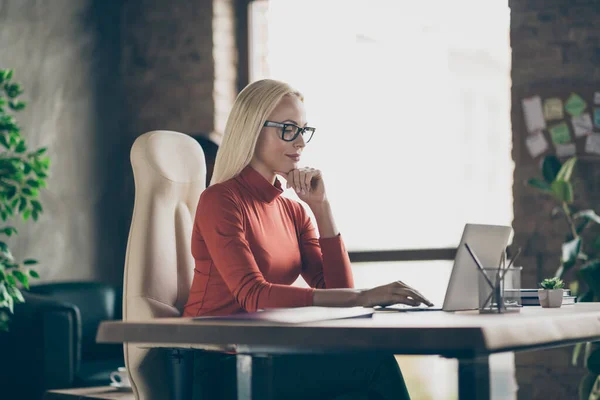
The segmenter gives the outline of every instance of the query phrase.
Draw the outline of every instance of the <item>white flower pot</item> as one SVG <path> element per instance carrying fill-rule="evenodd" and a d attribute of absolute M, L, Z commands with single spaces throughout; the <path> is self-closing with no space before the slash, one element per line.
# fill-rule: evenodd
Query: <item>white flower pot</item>
<path fill-rule="evenodd" d="M 562 304 L 563 300 L 563 295 L 564 289 L 538 289 L 538 295 L 540 302 L 540 306 L 547 308 L 560 308 Z"/>

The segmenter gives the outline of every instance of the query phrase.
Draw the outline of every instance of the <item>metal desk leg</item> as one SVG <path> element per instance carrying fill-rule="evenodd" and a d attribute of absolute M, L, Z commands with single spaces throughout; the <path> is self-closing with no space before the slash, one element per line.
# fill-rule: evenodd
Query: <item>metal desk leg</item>
<path fill-rule="evenodd" d="M 490 394 L 491 390 L 490 383 L 489 356 L 466 359 L 459 359 L 458 374 L 458 388 L 459 400 L 490 400 Z"/>
<path fill-rule="evenodd" d="M 270 356 L 256 356 L 237 354 L 237 382 L 238 400 L 274 400 L 273 385 L 273 368 L 272 370 L 273 361 Z"/>

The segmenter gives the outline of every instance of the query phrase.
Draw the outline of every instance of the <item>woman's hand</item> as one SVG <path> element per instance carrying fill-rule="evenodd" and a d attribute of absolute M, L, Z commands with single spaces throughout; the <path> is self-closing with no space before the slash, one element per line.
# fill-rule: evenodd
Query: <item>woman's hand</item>
<path fill-rule="evenodd" d="M 413 306 L 417 306 L 423 303 L 430 307 L 434 305 L 416 290 L 400 281 L 396 281 L 396 282 L 366 290 L 362 292 L 359 298 L 359 305 L 368 307 L 379 306 L 386 306 L 400 303 Z"/>
<path fill-rule="evenodd" d="M 323 203 L 327 200 L 323 178 L 320 170 L 313 168 L 306 167 L 304 168 L 294 169 L 286 173 L 277 171 L 277 173 L 284 177 L 287 181 L 286 188 L 293 188 L 296 192 L 299 198 L 310 206 L 317 206 Z"/>

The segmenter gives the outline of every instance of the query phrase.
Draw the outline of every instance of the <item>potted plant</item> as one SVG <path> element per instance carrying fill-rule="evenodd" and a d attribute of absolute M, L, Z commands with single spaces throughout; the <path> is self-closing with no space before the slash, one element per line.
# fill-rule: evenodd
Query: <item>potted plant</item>
<path fill-rule="evenodd" d="M 17 124 L 14 114 L 24 109 L 27 104 L 17 99 L 23 92 L 19 84 L 12 82 L 13 70 L 0 70 L 0 219 L 5 222 L 18 215 L 22 216 L 23 220 L 32 219 L 36 221 L 43 210 L 38 198 L 40 188 L 45 187 L 48 176 L 49 160 L 45 155 L 46 148 L 29 150 L 25 140 L 21 135 L 21 129 Z M 0 240 L 0 332 L 8 330 L 10 315 L 14 313 L 14 304 L 24 301 L 20 288 L 29 289 L 29 278 L 38 278 L 39 276 L 32 266 L 37 264 L 37 260 L 29 259 L 19 261 L 13 256 L 6 242 Z M 0 234 L 9 237 L 18 234 L 17 230 L 12 226 L 0 226 Z"/>
<path fill-rule="evenodd" d="M 563 280 L 556 277 L 544 279 L 540 284 L 541 287 L 538 291 L 538 295 L 540 302 L 540 306 L 547 308 L 557 308 L 561 307 L 563 300 L 564 284 Z"/>
<path fill-rule="evenodd" d="M 567 228 L 562 245 L 560 261 L 555 276 L 560 279 L 565 278 L 569 279 L 571 292 L 578 297 L 577 302 L 600 302 L 600 236 L 597 232 L 600 224 L 600 215 L 593 209 L 584 203 L 582 208 L 576 206 L 574 200 L 576 188 L 571 181 L 577 159 L 573 157 L 562 163 L 555 155 L 548 155 L 543 160 L 541 167 L 541 178 L 532 178 L 527 181 L 528 185 L 551 198 L 558 205 L 552 210 L 551 218 L 563 218 Z M 579 390 L 580 399 L 600 399 L 600 342 L 589 343 L 583 344 L 577 344 L 574 349 L 572 360 L 573 365 L 578 365 L 582 358 L 584 366 L 588 368 L 588 374 L 581 380 Z"/>

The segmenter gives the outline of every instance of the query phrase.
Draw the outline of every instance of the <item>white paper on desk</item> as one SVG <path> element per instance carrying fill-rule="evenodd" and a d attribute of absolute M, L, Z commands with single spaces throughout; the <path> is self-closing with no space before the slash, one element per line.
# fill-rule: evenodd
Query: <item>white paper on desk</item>
<path fill-rule="evenodd" d="M 591 153 L 600 154 L 600 134 L 593 133 L 587 137 L 585 148 L 586 153 Z"/>
<path fill-rule="evenodd" d="M 526 145 L 531 156 L 535 158 L 541 154 L 548 150 L 549 146 L 547 141 L 541 131 L 539 131 L 534 134 L 527 137 L 526 140 Z"/>
<path fill-rule="evenodd" d="M 580 115 L 572 118 L 572 123 L 576 137 L 580 137 L 587 136 L 591 134 L 593 130 L 593 126 L 591 117 L 590 113 L 584 113 Z"/>
<path fill-rule="evenodd" d="M 543 112 L 541 98 L 538 96 L 531 97 L 522 99 L 522 104 L 525 120 L 526 126 L 528 133 L 533 133 L 536 131 L 541 130 L 546 128 L 546 125 Z"/>
<path fill-rule="evenodd" d="M 576 154 L 576 147 L 575 143 L 572 143 L 568 144 L 557 144 L 556 147 L 556 153 L 557 157 L 568 157 L 572 156 Z"/>
<path fill-rule="evenodd" d="M 311 306 L 307 307 L 269 309 L 262 311 L 247 313 L 242 313 L 226 316 L 195 317 L 194 320 L 241 321 L 272 322 L 292 324 L 314 322 L 339 319 L 371 317 L 374 313 L 374 309 L 365 307 L 324 307 Z"/>

